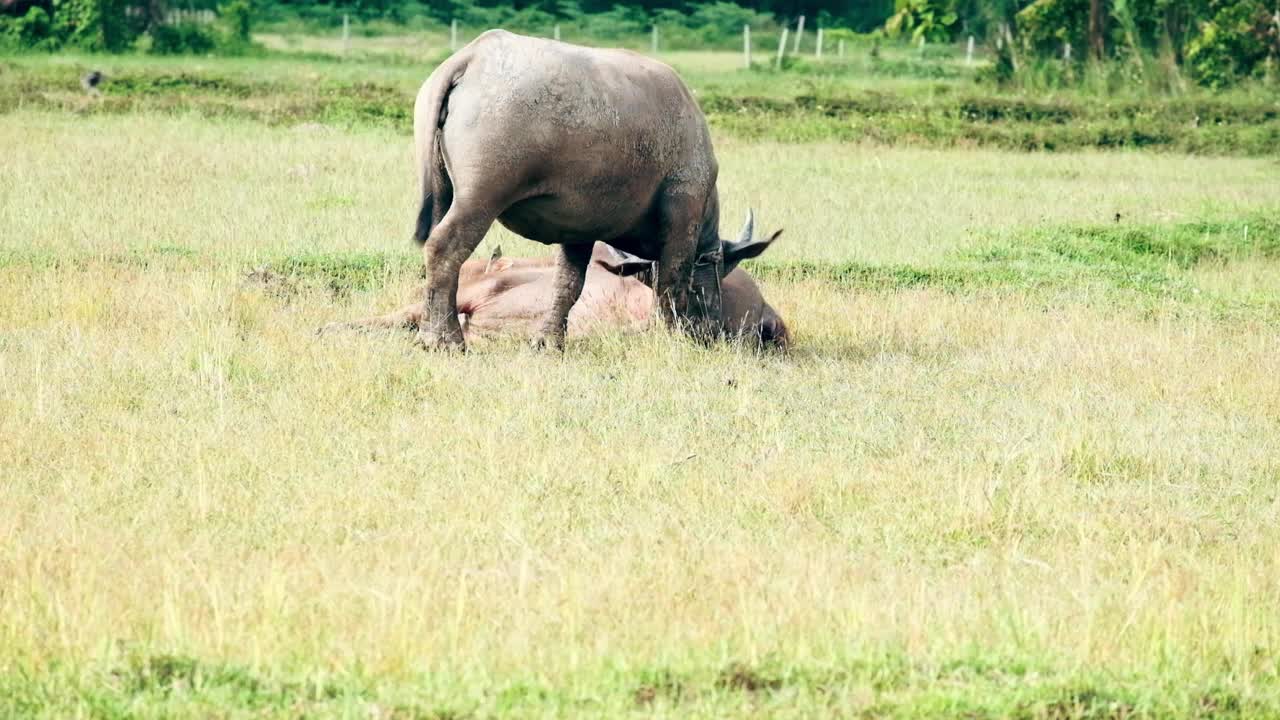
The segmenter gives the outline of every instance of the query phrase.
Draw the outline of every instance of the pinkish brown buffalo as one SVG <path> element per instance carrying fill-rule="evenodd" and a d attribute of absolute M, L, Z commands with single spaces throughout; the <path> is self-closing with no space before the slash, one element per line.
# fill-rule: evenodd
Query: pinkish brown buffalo
<path fill-rule="evenodd" d="M 457 298 L 458 319 L 467 341 L 510 335 L 534 337 L 555 296 L 556 262 L 554 257 L 504 258 L 497 253 L 487 261 L 470 259 L 461 266 Z M 567 335 L 574 337 L 609 331 L 631 331 L 643 328 L 654 314 L 656 299 L 651 284 L 654 263 L 620 252 L 602 243 L 596 243 L 585 276 L 584 287 L 567 320 Z M 765 301 L 755 280 L 741 267 L 732 269 L 721 283 L 722 308 L 720 333 L 756 348 L 786 349 L 791 341 L 788 329 L 778 313 Z M 420 329 L 426 314 L 420 300 L 386 315 L 327 325 L 320 332 L 350 329 Z"/>
<path fill-rule="evenodd" d="M 415 141 L 422 191 L 414 239 L 423 246 L 426 282 L 418 339 L 426 348 L 463 348 L 457 293 L 461 268 L 495 221 L 529 240 L 558 246 L 548 301 L 539 305 L 538 346 L 562 347 L 571 308 L 582 291 L 596 240 L 657 263 L 658 314 L 698 337 L 711 337 L 723 328 L 721 284 L 737 263 L 763 248 L 722 242 L 719 233 L 718 169 L 706 120 L 688 89 L 671 67 L 643 55 L 621 50 L 595 49 L 489 30 L 437 67 L 418 92 L 414 110 Z"/>

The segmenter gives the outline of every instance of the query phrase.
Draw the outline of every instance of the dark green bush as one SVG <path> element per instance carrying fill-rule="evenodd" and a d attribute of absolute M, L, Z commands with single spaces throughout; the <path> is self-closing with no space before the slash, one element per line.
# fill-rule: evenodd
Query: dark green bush
<path fill-rule="evenodd" d="M 217 46 L 217 38 L 208 26 L 196 23 L 184 22 L 170 25 L 158 25 L 150 31 L 151 41 L 150 53 L 167 55 L 192 54 L 207 54 L 213 52 Z"/>
<path fill-rule="evenodd" d="M 59 45 L 69 45 L 92 51 L 120 52 L 129 48 L 142 30 L 138 22 L 131 20 L 125 11 L 129 4 L 126 0 L 58 0 L 53 5 L 53 35 Z"/>
<path fill-rule="evenodd" d="M 649 18 L 643 10 L 634 6 L 615 5 L 612 9 L 604 13 L 584 14 L 578 18 L 576 30 L 587 36 L 611 40 L 621 39 L 629 36 L 633 37 L 644 33 L 648 30 Z"/>
<path fill-rule="evenodd" d="M 923 39 L 929 42 L 945 42 L 950 40 L 956 27 L 958 18 L 955 0 L 895 0 L 895 12 L 885 23 L 885 31 L 892 37 L 909 35 L 912 42 L 916 43 Z"/>
<path fill-rule="evenodd" d="M 1023 46 L 1029 50 L 1047 56 L 1061 55 L 1065 43 L 1071 43 L 1076 53 L 1083 54 L 1086 49 L 1086 40 L 1089 0 L 1036 0 L 1017 13 L 1017 25 Z"/>
<path fill-rule="evenodd" d="M 1215 11 L 1211 20 L 1203 24 L 1199 34 L 1190 42 L 1187 52 L 1187 62 L 1194 76 L 1200 83 L 1212 87 L 1225 87 L 1262 69 L 1266 60 L 1280 55 L 1280 21 L 1261 0 L 1212 0 L 1211 5 Z"/>
<path fill-rule="evenodd" d="M 0 16 L 0 46 L 41 50 L 56 49 L 57 41 L 53 34 L 53 24 L 49 15 L 42 7 L 29 7 L 24 16 L 9 18 Z"/>
<path fill-rule="evenodd" d="M 218 18 L 223 23 L 226 36 L 225 41 L 230 44 L 248 45 L 251 40 L 251 33 L 253 10 L 251 0 L 231 0 L 218 6 Z"/>
<path fill-rule="evenodd" d="M 1002 43 L 995 49 L 992 63 L 977 74 L 979 81 L 990 82 L 1000 86 L 1008 85 L 1014 80 L 1016 73 L 1015 63 L 1011 46 L 1007 43 Z"/>

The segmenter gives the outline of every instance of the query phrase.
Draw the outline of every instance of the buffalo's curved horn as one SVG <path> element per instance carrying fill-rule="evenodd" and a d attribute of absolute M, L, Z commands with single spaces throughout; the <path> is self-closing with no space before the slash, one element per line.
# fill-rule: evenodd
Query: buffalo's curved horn
<path fill-rule="evenodd" d="M 747 212 L 746 219 L 739 238 L 738 243 L 741 244 L 750 242 L 754 234 L 754 215 L 753 210 L 749 208 Z"/>

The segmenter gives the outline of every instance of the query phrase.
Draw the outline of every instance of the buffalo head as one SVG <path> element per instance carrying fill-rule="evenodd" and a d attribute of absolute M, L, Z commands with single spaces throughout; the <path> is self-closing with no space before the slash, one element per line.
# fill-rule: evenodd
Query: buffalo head
<path fill-rule="evenodd" d="M 759 256 L 781 235 L 780 229 L 765 239 L 754 239 L 754 215 L 749 211 L 743 228 L 737 240 L 721 240 L 718 250 L 705 253 L 696 260 L 692 281 L 693 288 L 709 288 L 693 301 L 695 313 L 704 318 L 717 318 L 718 334 L 742 334 L 744 320 L 749 324 L 759 324 L 766 315 L 776 318 L 776 314 L 763 299 L 754 280 L 738 267 L 742 261 Z M 610 247 L 610 257 L 598 260 L 604 268 L 617 275 L 633 277 L 653 288 L 657 263 Z"/>

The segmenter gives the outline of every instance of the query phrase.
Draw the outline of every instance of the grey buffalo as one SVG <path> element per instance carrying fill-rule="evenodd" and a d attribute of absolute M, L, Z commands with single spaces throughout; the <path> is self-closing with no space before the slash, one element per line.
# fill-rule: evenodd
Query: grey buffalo
<path fill-rule="evenodd" d="M 415 141 L 423 191 L 414 238 L 422 245 L 427 279 L 419 341 L 428 348 L 464 347 L 464 337 L 457 313 L 459 271 L 495 220 L 524 238 L 558 246 L 551 303 L 536 332 L 538 345 L 562 348 L 570 310 L 581 294 L 596 240 L 657 264 L 655 285 L 659 315 L 697 337 L 711 337 L 723 328 L 721 282 L 741 260 L 760 254 L 769 241 L 723 242 L 719 235 L 718 168 L 704 116 L 686 86 L 669 66 L 632 52 L 588 48 L 489 30 L 437 67 L 418 92 L 414 111 Z"/>

